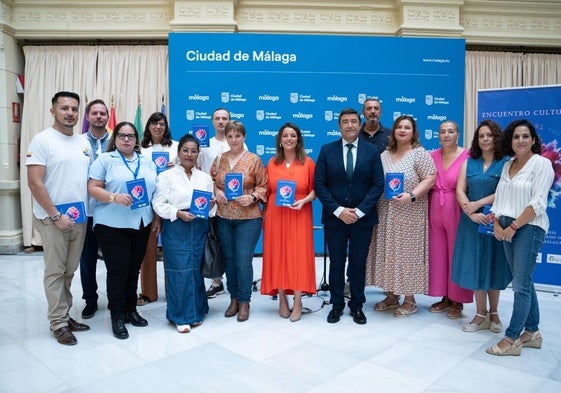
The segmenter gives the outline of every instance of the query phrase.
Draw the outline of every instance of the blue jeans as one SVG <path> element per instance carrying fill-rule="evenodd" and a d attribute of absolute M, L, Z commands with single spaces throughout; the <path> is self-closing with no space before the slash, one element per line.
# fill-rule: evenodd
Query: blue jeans
<path fill-rule="evenodd" d="M 512 272 L 512 287 L 515 293 L 514 298 L 513 310 L 509 326 L 505 332 L 505 336 L 513 340 L 518 339 L 524 329 L 533 332 L 539 330 L 539 306 L 533 282 L 533 273 L 535 269 L 537 255 L 543 243 L 545 235 L 545 231 L 537 226 L 527 224 L 519 228 L 512 239 L 512 243 L 507 242 L 503 242 L 504 248 L 508 263 Z M 501 217 L 500 222 L 501 226 L 506 227 L 515 219 L 509 217 Z"/>
<path fill-rule="evenodd" d="M 253 280 L 253 268 L 252 264 L 255 247 L 260 235 L 262 226 L 262 218 L 248 219 L 225 219 L 217 216 L 217 233 L 220 243 L 221 250 L 225 265 L 225 270 L 227 282 L 227 289 L 230 293 L 231 299 L 236 299 L 241 303 L 249 303 L 251 296 L 251 288 Z"/>

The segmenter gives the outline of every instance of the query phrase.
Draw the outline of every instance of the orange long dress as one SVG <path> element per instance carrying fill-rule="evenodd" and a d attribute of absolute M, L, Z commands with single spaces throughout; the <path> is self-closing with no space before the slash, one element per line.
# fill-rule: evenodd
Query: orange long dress
<path fill-rule="evenodd" d="M 308 157 L 303 165 L 294 160 L 288 168 L 285 163 L 275 164 L 273 157 L 269 162 L 266 169 L 268 174 L 267 203 L 264 220 L 263 243 L 263 263 L 261 287 L 261 294 L 268 295 L 276 295 L 279 288 L 285 290 L 287 294 L 291 294 L 295 291 L 300 291 L 304 293 L 316 293 L 315 259 L 313 237 L 312 203 L 306 203 L 301 210 L 294 210 L 287 207 L 276 206 L 275 201 L 277 182 L 281 180 L 290 180 L 296 182 L 296 191 L 295 200 L 301 199 L 308 195 L 313 189 L 315 163 Z"/>

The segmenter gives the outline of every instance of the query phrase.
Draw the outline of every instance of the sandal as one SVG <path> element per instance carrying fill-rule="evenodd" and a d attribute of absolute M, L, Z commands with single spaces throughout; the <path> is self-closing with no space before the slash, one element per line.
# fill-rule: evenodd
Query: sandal
<path fill-rule="evenodd" d="M 435 303 L 430 306 L 429 311 L 433 313 L 438 313 L 446 311 L 451 308 L 453 303 L 452 302 L 448 297 L 444 296 L 441 301 Z"/>
<path fill-rule="evenodd" d="M 489 314 L 485 315 L 477 313 L 476 314 L 476 315 L 471 322 L 463 326 L 462 330 L 465 332 L 474 332 L 485 329 L 489 329 L 490 325 Z M 473 322 L 477 317 L 484 318 L 484 320 L 478 324 L 477 324 Z"/>
<path fill-rule="evenodd" d="M 147 297 L 147 296 L 140 294 L 138 296 L 137 302 L 137 306 L 143 306 L 149 303 L 154 302 Z"/>
<path fill-rule="evenodd" d="M 531 333 L 527 331 L 524 331 L 519 340 L 520 340 L 522 347 L 524 347 L 537 348 L 537 349 L 541 348 L 543 339 L 539 331 L 534 331 L 536 332 Z M 523 337 L 528 337 L 528 339 L 523 341 Z"/>
<path fill-rule="evenodd" d="M 462 303 L 452 302 L 449 310 L 446 316 L 450 319 L 458 319 L 462 317 L 463 304 Z"/>
<path fill-rule="evenodd" d="M 501 349 L 498 344 L 501 342 L 486 349 L 486 353 L 497 356 L 520 356 L 522 345 L 519 339 L 513 341 L 506 337 L 502 339 L 506 341 L 511 345 L 506 349 Z"/>
<path fill-rule="evenodd" d="M 385 299 L 383 301 L 376 303 L 374 307 L 374 311 L 376 311 L 380 312 L 392 309 L 396 309 L 400 307 L 399 300 L 399 296 L 395 295 L 387 295 Z"/>
<path fill-rule="evenodd" d="M 491 320 L 489 329 L 493 332 L 495 333 L 499 333 L 501 332 L 503 327 L 501 321 L 500 323 L 500 319 L 498 323 L 496 323 Z M 497 315 L 498 318 L 498 312 L 490 312 L 489 315 Z"/>
<path fill-rule="evenodd" d="M 408 317 L 413 314 L 417 312 L 418 310 L 416 303 L 412 302 L 408 300 L 404 300 L 403 305 L 395 310 L 393 316 L 399 318 Z M 406 304 L 408 304 L 413 306 L 414 307 L 410 310 L 409 310 L 402 307 Z"/>

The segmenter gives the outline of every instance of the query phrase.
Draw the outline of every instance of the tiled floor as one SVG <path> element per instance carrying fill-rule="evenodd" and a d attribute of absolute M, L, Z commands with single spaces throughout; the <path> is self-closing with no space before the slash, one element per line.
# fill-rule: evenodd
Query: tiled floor
<path fill-rule="evenodd" d="M 100 311 L 88 322 L 92 331 L 77 334 L 79 345 L 68 347 L 58 344 L 49 330 L 46 318 L 46 303 L 42 283 L 42 253 L 0 256 L 0 392 L 112 392 L 292 392 L 495 392 L 561 392 L 561 298 L 545 292 L 539 293 L 544 344 L 541 350 L 524 348 L 522 356 L 501 358 L 487 355 L 484 349 L 502 337 L 489 331 L 463 333 L 460 328 L 474 313 L 474 304 L 466 305 L 463 320 L 448 320 L 445 314 L 430 314 L 427 307 L 436 299 L 425 296 L 418 296 L 419 312 L 409 318 L 397 319 L 390 313 L 375 313 L 371 307 L 384 296 L 378 288 L 367 288 L 366 325 L 355 325 L 347 311 L 341 322 L 332 325 L 325 322 L 330 306 L 322 307 L 323 299 L 316 297 L 304 298 L 304 306 L 314 311 L 295 323 L 277 316 L 277 303 L 268 297 L 254 293 L 249 321 L 242 323 L 222 317 L 229 302 L 228 294 L 210 300 L 210 312 L 203 325 L 186 334 L 178 334 L 165 318 L 165 298 L 138 309 L 151 323 L 145 328 L 129 327 L 130 339 L 121 341 L 112 336 L 105 292 L 105 269 L 102 261 L 97 271 L 100 290 Z M 73 281 L 74 305 L 72 315 L 78 320 L 83 305 L 78 271 Z M 511 312 L 513 293 L 508 288 L 501 296 L 500 314 L 506 325 Z M 323 258 L 317 258 L 318 285 L 323 271 Z M 163 293 L 163 265 L 159 263 L 159 285 Z M 255 258 L 255 278 L 260 276 L 261 260 Z M 319 293 L 327 299 L 329 294 Z"/>

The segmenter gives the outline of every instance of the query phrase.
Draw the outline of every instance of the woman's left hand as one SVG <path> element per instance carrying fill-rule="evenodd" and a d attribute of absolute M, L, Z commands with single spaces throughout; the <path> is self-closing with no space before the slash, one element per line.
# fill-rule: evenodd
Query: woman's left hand
<path fill-rule="evenodd" d="M 252 195 L 243 195 L 239 197 L 234 200 L 239 204 L 244 207 L 247 207 L 254 203 L 254 199 Z"/>
<path fill-rule="evenodd" d="M 307 202 L 303 199 L 301 199 L 296 201 L 288 208 L 295 210 L 301 210 L 306 203 Z"/>

